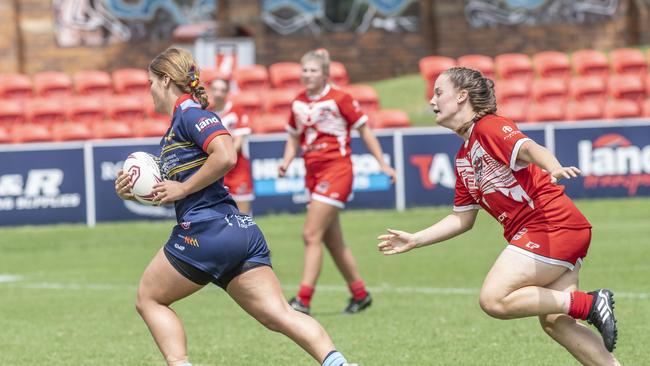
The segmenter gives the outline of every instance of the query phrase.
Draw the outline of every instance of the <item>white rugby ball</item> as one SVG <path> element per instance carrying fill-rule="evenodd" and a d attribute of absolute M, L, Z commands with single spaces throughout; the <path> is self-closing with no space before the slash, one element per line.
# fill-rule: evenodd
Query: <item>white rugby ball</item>
<path fill-rule="evenodd" d="M 157 161 L 157 159 L 154 155 L 144 152 L 134 152 L 128 156 L 124 163 L 123 169 L 130 177 L 130 181 L 132 185 L 132 193 L 137 201 L 146 205 L 153 205 L 154 193 L 152 192 L 155 184 L 163 181 Z"/>

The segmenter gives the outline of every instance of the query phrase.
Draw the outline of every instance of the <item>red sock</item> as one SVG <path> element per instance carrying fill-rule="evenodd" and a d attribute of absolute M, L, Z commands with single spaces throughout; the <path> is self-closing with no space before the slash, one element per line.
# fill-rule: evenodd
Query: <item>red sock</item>
<path fill-rule="evenodd" d="M 310 302 L 315 290 L 315 288 L 309 285 L 305 284 L 301 284 L 297 295 L 298 299 L 306 306 L 308 307 L 310 306 Z"/>
<path fill-rule="evenodd" d="M 363 280 L 358 280 L 348 284 L 350 290 L 355 300 L 360 300 L 366 297 L 368 293 L 365 288 L 365 286 Z"/>
<path fill-rule="evenodd" d="M 570 294 L 571 299 L 570 303 L 568 315 L 576 319 L 586 320 L 589 314 L 592 305 L 593 299 L 593 295 L 583 292 L 575 291 Z"/>

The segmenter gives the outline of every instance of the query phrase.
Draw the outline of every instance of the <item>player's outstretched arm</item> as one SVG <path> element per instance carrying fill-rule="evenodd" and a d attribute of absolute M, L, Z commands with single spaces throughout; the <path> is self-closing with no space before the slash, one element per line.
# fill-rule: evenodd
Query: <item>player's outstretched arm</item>
<path fill-rule="evenodd" d="M 181 182 L 166 180 L 155 185 L 153 192 L 156 193 L 155 204 L 168 204 L 182 199 L 191 194 L 199 191 L 223 177 L 228 171 L 234 167 L 237 161 L 237 153 L 233 146 L 233 141 L 231 136 L 227 134 L 223 134 L 214 138 L 207 147 L 206 151 L 208 158 L 198 171 L 185 181 Z"/>
<path fill-rule="evenodd" d="M 299 135 L 289 134 L 287 142 L 285 146 L 285 152 L 284 150 L 283 160 L 282 164 L 278 168 L 278 177 L 284 177 L 289 166 L 292 161 L 295 157 L 298 151 L 299 141 Z"/>
<path fill-rule="evenodd" d="M 388 229 L 388 234 L 378 236 L 379 243 L 377 248 L 386 255 L 403 253 L 413 249 L 444 241 L 466 232 L 472 228 L 477 216 L 478 210 L 471 210 L 460 212 L 454 212 L 439 221 L 430 227 L 413 234 L 398 230 Z"/>
<path fill-rule="evenodd" d="M 517 160 L 534 164 L 550 173 L 552 183 L 556 183 L 560 179 L 567 178 L 565 179 L 576 178 L 581 172 L 576 166 L 563 167 L 554 155 L 544 147 L 531 140 L 529 140 L 523 143 L 517 155 Z"/>
<path fill-rule="evenodd" d="M 371 154 L 373 155 L 379 164 L 381 169 L 383 173 L 390 177 L 391 182 L 395 183 L 397 177 L 395 172 L 393 168 L 385 162 L 383 156 L 383 152 L 378 140 L 370 128 L 366 124 L 362 124 L 358 129 L 361 138 Z"/>

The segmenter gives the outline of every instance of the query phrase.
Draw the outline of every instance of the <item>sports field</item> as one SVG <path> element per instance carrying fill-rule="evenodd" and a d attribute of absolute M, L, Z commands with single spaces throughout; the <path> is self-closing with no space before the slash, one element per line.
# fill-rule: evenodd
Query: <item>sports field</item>
<path fill-rule="evenodd" d="M 365 365 L 577 365 L 565 350 L 551 341 L 533 319 L 502 321 L 489 318 L 478 307 L 478 292 L 485 274 L 504 245 L 500 227 L 483 212 L 472 231 L 447 243 L 414 251 L 400 256 L 384 257 L 376 251 L 376 236 L 388 227 L 409 230 L 420 229 L 448 213 L 450 208 L 422 208 L 399 213 L 394 211 L 351 211 L 343 213 L 342 220 L 347 242 L 352 247 L 375 301 L 369 311 L 353 316 L 340 315 L 349 297 L 343 281 L 328 257 L 313 302 L 314 315 L 329 331 L 338 347 L 350 360 Z M 91 229 L 81 226 L 26 227 L 0 230 L 0 365 L 162 365 L 163 361 L 144 323 L 136 314 L 134 303 L 137 281 L 146 264 L 168 235 L 172 222 L 139 222 L 104 225 Z M 578 205 L 594 225 L 594 239 L 582 273 L 582 288 L 610 287 L 616 294 L 616 309 L 619 322 L 619 344 L 616 353 L 623 365 L 648 365 L 650 361 L 647 350 L 650 343 L 650 241 L 650 199 L 579 201 Z M 264 329 L 235 305 L 223 291 L 213 286 L 173 306 L 186 323 L 191 360 L 196 365 L 316 365 L 311 359 L 288 339 Z M 301 274 L 302 248 L 301 236 L 302 214 L 259 217 L 257 221 L 266 235 L 272 250 L 275 269 L 289 296 L 294 293 Z"/>

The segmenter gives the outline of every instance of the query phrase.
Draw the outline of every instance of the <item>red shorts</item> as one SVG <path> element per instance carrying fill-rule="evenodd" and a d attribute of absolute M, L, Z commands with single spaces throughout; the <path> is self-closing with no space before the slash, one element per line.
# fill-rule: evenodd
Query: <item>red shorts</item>
<path fill-rule="evenodd" d="M 514 235 L 510 242 L 508 248 L 535 259 L 546 263 L 564 266 L 573 270 L 576 264 L 581 264 L 583 259 L 586 255 L 590 244 L 591 236 L 591 229 L 587 228 L 579 229 L 570 229 L 562 228 L 551 230 L 528 229 L 524 228 Z"/>
<path fill-rule="evenodd" d="M 254 199 L 253 187 L 251 173 L 243 172 L 240 173 L 235 171 L 230 171 L 224 178 L 224 186 L 228 187 L 230 193 L 234 200 L 242 202 L 251 201 Z"/>
<path fill-rule="evenodd" d="M 344 208 L 352 191 L 353 177 L 352 163 L 348 159 L 340 162 L 311 163 L 306 170 L 305 184 L 310 193 L 310 199 L 326 203 L 339 208 Z"/>

